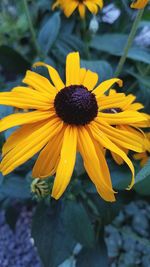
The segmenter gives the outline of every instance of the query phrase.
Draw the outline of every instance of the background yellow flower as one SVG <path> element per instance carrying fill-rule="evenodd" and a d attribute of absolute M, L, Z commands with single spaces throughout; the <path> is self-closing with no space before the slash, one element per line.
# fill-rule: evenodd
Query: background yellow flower
<path fill-rule="evenodd" d="M 81 19 L 85 17 L 86 7 L 92 14 L 96 14 L 98 12 L 98 8 L 102 9 L 103 5 L 103 0 L 58 0 L 54 3 L 53 8 L 54 8 L 58 6 L 61 8 L 66 16 L 66 17 L 70 17 L 75 10 L 78 9 Z"/>

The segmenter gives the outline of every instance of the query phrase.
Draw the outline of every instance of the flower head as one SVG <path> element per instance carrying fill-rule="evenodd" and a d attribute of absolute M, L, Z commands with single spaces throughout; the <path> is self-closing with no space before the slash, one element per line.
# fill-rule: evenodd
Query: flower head
<path fill-rule="evenodd" d="M 66 17 L 70 17 L 75 10 L 78 9 L 81 19 L 85 17 L 86 8 L 88 8 L 88 9 L 92 14 L 96 14 L 98 12 L 98 8 L 102 9 L 103 5 L 103 0 L 57 0 L 54 4 L 52 8 L 54 9 L 55 7 L 59 6 L 63 11 L 66 16 Z"/>
<path fill-rule="evenodd" d="M 132 4 L 131 3 L 131 8 L 140 9 L 144 8 L 147 4 L 148 4 L 149 0 L 134 0 Z"/>
<path fill-rule="evenodd" d="M 34 67 L 43 66 L 47 68 L 50 76 L 50 80 L 32 71 L 27 71 L 26 75 L 23 81 L 27 86 L 20 86 L 13 88 L 11 92 L 0 93 L 0 104 L 11 106 L 22 109 L 21 113 L 9 115 L 0 121 L 0 132 L 15 126 L 21 126 L 7 140 L 2 149 L 2 160 L 0 165 L 0 169 L 4 176 L 8 174 L 39 152 L 37 160 L 33 168 L 32 176 L 36 178 L 42 178 L 55 175 L 52 195 L 56 200 L 63 194 L 70 181 L 73 172 L 76 159 L 76 151 L 80 153 L 83 159 L 85 168 L 90 178 L 95 185 L 99 194 L 107 201 L 114 201 L 115 197 L 108 167 L 103 151 L 104 147 L 120 156 L 128 165 L 132 173 L 132 181 L 130 187 L 134 184 L 134 168 L 132 163 L 122 148 L 130 149 L 139 153 L 144 151 L 142 139 L 139 135 L 129 131 L 115 128 L 111 125 L 134 123 L 139 123 L 148 120 L 145 116 L 136 111 L 130 112 L 125 112 L 114 114 L 110 113 L 98 112 L 98 110 L 105 110 L 113 106 L 117 99 L 116 96 L 104 96 L 105 92 L 117 82 L 122 87 L 122 81 L 116 78 L 105 81 L 97 86 L 98 78 L 98 74 L 80 67 L 80 62 L 79 53 L 71 53 L 67 56 L 66 65 L 66 82 L 64 83 L 55 69 L 47 64 L 39 62 L 33 65 Z"/>
<path fill-rule="evenodd" d="M 99 111 L 105 114 L 102 115 L 107 122 L 108 123 L 112 125 L 117 129 L 123 130 L 134 133 L 143 139 L 145 135 L 140 128 L 143 128 L 150 127 L 150 117 L 149 115 L 145 113 L 141 113 L 140 110 L 144 108 L 144 107 L 141 103 L 135 102 L 136 98 L 133 94 L 126 95 L 123 93 L 117 93 L 115 89 L 111 89 L 108 96 L 107 97 L 107 101 L 111 103 L 108 108 Z M 112 156 L 116 163 L 120 165 L 124 163 L 124 161 L 120 156 L 113 152 L 112 151 Z M 139 114 L 143 114 L 141 115 L 146 118 L 142 121 L 138 121 L 138 123 L 134 118 L 139 116 Z M 129 150 L 130 149 L 124 148 L 126 147 L 121 146 L 121 148 L 127 155 Z M 144 145 L 146 151 L 148 148 L 148 144 L 146 143 L 142 145 Z M 110 114 L 114 114 L 111 119 L 110 118 Z M 124 116 L 124 120 L 120 119 Z M 102 96 L 105 97 L 106 99 L 106 96 Z"/>

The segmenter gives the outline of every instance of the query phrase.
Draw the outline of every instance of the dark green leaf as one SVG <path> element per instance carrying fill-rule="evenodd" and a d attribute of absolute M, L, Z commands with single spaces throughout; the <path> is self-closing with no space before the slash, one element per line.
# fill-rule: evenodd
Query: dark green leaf
<path fill-rule="evenodd" d="M 100 51 L 102 51 L 111 54 L 111 55 L 120 56 L 123 54 L 124 48 L 127 41 L 128 35 L 124 34 L 103 34 L 105 35 L 97 36 L 92 40 L 91 47 Z M 148 49 L 141 48 L 136 46 L 131 46 L 133 47 L 129 50 L 128 57 L 128 58 L 136 61 L 140 61 L 145 63 L 150 64 L 150 54 Z"/>
<path fill-rule="evenodd" d="M 13 75 L 20 74 L 24 74 L 26 70 L 30 67 L 30 63 L 20 54 L 12 48 L 9 47 L 5 45 L 1 46 L 0 47 L 0 62 L 3 67 L 4 67 L 7 72 L 13 72 Z"/>
<path fill-rule="evenodd" d="M 94 242 L 95 242 L 94 231 L 92 226 L 88 215 L 85 209 L 81 203 L 72 202 L 68 202 L 65 206 L 65 225 L 68 232 L 74 237 L 76 241 L 87 247 L 89 247 L 93 246 Z"/>
<path fill-rule="evenodd" d="M 99 242 L 94 246 L 95 247 L 91 249 L 85 248 L 83 248 L 77 257 L 77 260 L 76 267 L 108 267 L 108 260 L 107 249 L 105 244 L 103 232 L 99 237 Z"/>
<path fill-rule="evenodd" d="M 5 212 L 5 216 L 7 224 L 8 224 L 13 231 L 15 230 L 16 224 L 19 214 L 18 212 L 14 207 L 11 206 L 7 207 L 7 208 Z"/>
<path fill-rule="evenodd" d="M 142 195 L 150 195 L 150 159 L 145 166 L 140 170 L 136 176 L 135 181 L 135 185 L 134 187 L 135 191 Z"/>
<path fill-rule="evenodd" d="M 0 199 L 3 198 L 7 197 L 11 198 L 26 199 L 30 198 L 30 189 L 25 178 L 14 175 L 10 174 L 12 175 L 9 175 L 4 178 L 2 183 L 0 187 Z"/>
<path fill-rule="evenodd" d="M 57 37 L 60 29 L 60 22 L 61 24 L 60 17 L 60 13 L 58 12 L 52 15 L 44 25 L 40 31 L 39 34 L 38 39 L 40 46 L 45 53 L 46 55 L 56 40 Z"/>
<path fill-rule="evenodd" d="M 60 202 L 56 202 L 58 203 L 52 207 L 47 207 L 44 203 L 40 203 L 36 210 L 36 211 L 33 218 L 32 227 L 32 235 L 33 237 L 44 267 L 56 267 L 60 264 L 66 259 L 69 258 L 75 245 L 75 243 L 68 231 L 64 226 L 64 219 Z"/>

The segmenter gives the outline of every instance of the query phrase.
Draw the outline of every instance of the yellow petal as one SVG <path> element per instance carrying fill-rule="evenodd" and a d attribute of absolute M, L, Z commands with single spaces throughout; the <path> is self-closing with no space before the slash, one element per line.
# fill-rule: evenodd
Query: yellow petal
<path fill-rule="evenodd" d="M 79 84 L 83 84 L 84 78 L 85 80 L 86 72 L 87 72 L 85 68 L 81 68 L 79 72 L 80 80 Z"/>
<path fill-rule="evenodd" d="M 58 91 L 59 91 L 65 87 L 65 86 L 60 77 L 58 73 L 54 68 L 49 65 L 42 62 L 36 62 L 38 63 L 34 63 L 33 67 L 35 67 L 42 66 L 47 68 L 51 79 L 54 85 Z"/>
<path fill-rule="evenodd" d="M 85 75 L 85 76 L 83 83 L 83 87 L 84 86 L 89 90 L 93 90 L 93 89 L 97 83 L 98 81 L 98 77 L 97 73 L 91 72 L 93 71 L 88 70 Z"/>
<path fill-rule="evenodd" d="M 85 4 L 86 6 L 92 14 L 96 14 L 98 12 L 98 8 L 96 4 L 91 2 L 92 1 L 85 1 Z"/>
<path fill-rule="evenodd" d="M 103 121 L 108 123 L 109 124 L 114 125 L 125 124 L 129 124 L 141 122 L 145 121 L 146 123 L 147 119 L 147 118 L 140 113 L 135 111 L 122 111 L 124 112 L 116 113 L 105 113 L 99 112 L 98 117 L 99 115 L 99 120 L 100 118 L 103 123 Z"/>
<path fill-rule="evenodd" d="M 93 136 L 99 143 L 107 149 L 117 154 L 126 162 L 130 169 L 132 174 L 132 178 L 131 183 L 128 189 L 132 189 L 131 188 L 134 184 L 134 177 L 135 173 L 133 164 L 124 152 L 124 151 L 119 148 L 112 142 L 107 137 L 103 132 L 98 129 L 95 122 L 94 122 L 90 124 L 90 129 Z"/>
<path fill-rule="evenodd" d="M 136 0 L 131 4 L 131 8 L 140 9 L 144 8 L 147 4 L 148 4 L 149 0 Z"/>
<path fill-rule="evenodd" d="M 82 19 L 85 17 L 85 6 L 83 4 L 79 4 L 78 8 L 80 16 Z"/>
<path fill-rule="evenodd" d="M 60 153 L 62 145 L 63 139 L 64 130 L 61 130 L 60 133 L 59 133 L 51 139 L 45 147 L 40 153 L 36 162 L 33 168 L 32 176 L 36 178 L 37 177 L 42 178 L 54 175 L 54 174 L 56 171 L 60 158 Z"/>
<path fill-rule="evenodd" d="M 93 90 L 94 95 L 95 94 L 97 99 L 101 96 L 108 90 L 116 83 L 118 83 L 118 84 L 121 88 L 123 85 L 123 84 L 122 80 L 115 78 L 111 79 L 110 79 L 103 82 L 96 88 Z"/>
<path fill-rule="evenodd" d="M 55 112 L 45 111 L 32 111 L 34 112 L 23 113 L 13 114 L 6 117 L 1 120 L 0 121 L 0 132 L 5 131 L 7 129 L 17 126 L 25 124 L 32 123 L 44 120 L 50 118 L 55 115 Z"/>
<path fill-rule="evenodd" d="M 2 160 L 1 164 L 0 169 L 4 176 L 8 174 L 32 157 L 39 151 L 40 151 L 48 141 L 51 138 L 55 135 L 61 130 L 62 126 L 62 124 L 59 119 L 54 119 L 49 122 L 47 122 L 39 123 L 39 127 L 35 130 L 29 135 L 26 138 L 25 134 L 23 139 L 22 137 L 22 142 L 7 153 Z"/>
<path fill-rule="evenodd" d="M 72 52 L 74 53 L 70 53 L 67 57 L 66 62 L 66 86 L 74 85 L 78 85 L 80 82 L 80 60 L 79 53 L 77 52 Z"/>
<path fill-rule="evenodd" d="M 109 124 L 103 123 L 102 123 L 100 119 L 95 120 L 98 122 L 97 125 L 97 126 L 100 130 L 101 131 L 105 133 L 107 137 L 111 140 L 116 144 L 122 147 L 132 150 L 136 152 L 143 152 L 145 148 L 144 149 L 143 138 L 137 134 L 123 130 L 117 129 L 114 127 L 107 125 Z"/>
<path fill-rule="evenodd" d="M 65 2 L 63 9 L 66 16 L 66 17 L 70 17 L 73 12 L 74 12 L 78 5 L 78 1 L 74 1 L 72 2 L 68 3 L 70 4 L 66 3 Z"/>
<path fill-rule="evenodd" d="M 56 94 L 56 90 L 54 86 L 50 83 L 48 79 L 39 74 L 32 71 L 27 71 L 26 74 L 25 78 L 23 79 L 23 83 L 27 84 L 28 86 L 33 88 L 40 92 L 47 94 L 49 96 L 51 93 L 54 97 Z"/>
<path fill-rule="evenodd" d="M 52 197 L 56 198 L 54 199 L 59 199 L 64 192 L 68 185 L 70 181 L 73 171 L 75 163 L 76 156 L 77 142 L 77 131 L 76 127 L 68 126 L 67 127 L 65 131 L 62 148 L 61 152 L 60 159 L 57 170 L 53 188 L 52 193 Z"/>
<path fill-rule="evenodd" d="M 84 164 L 84 165 L 89 176 L 96 187 L 98 192 L 104 200 L 109 201 L 115 201 L 115 199 L 114 192 L 110 183 L 107 178 L 105 180 L 104 169 L 106 169 L 106 164 L 102 166 L 103 162 L 104 164 L 104 159 L 101 153 L 98 154 L 102 157 L 98 159 L 94 145 L 90 136 L 88 132 L 85 128 L 86 127 L 80 127 L 82 128 L 78 128 L 78 147 L 79 151 L 83 158 Z M 101 158 L 102 159 L 102 163 L 100 165 L 100 163 Z"/>
<path fill-rule="evenodd" d="M 23 109 L 33 109 L 46 110 L 52 107 L 53 107 L 52 102 L 52 100 L 47 97 L 40 94 L 36 91 L 28 88 L 22 87 L 15 87 L 11 92 L 1 93 L 0 94 L 0 104 L 3 105 L 11 106 Z"/>

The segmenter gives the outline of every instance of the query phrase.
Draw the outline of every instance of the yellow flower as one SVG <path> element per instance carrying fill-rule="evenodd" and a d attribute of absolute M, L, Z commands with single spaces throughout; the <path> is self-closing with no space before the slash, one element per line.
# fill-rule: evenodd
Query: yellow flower
<path fill-rule="evenodd" d="M 108 124 L 102 112 L 99 114 L 97 109 L 105 109 L 113 105 L 116 97 L 109 98 L 103 97 L 103 94 L 117 82 L 122 87 L 122 81 L 116 78 L 105 81 L 100 84 L 95 88 L 98 81 L 98 75 L 89 70 L 80 67 L 80 60 L 78 52 L 68 54 L 66 62 L 66 82 L 64 83 L 55 69 L 47 64 L 40 62 L 36 63 L 33 67 L 44 66 L 48 69 L 50 80 L 32 71 L 27 71 L 26 75 L 23 81 L 29 87 L 20 86 L 13 88 L 11 92 L 0 93 L 0 104 L 11 106 L 24 110 L 25 109 L 30 111 L 10 115 L 4 118 L 0 122 L 0 132 L 15 126 L 21 126 L 7 140 L 2 149 L 2 161 L 0 165 L 1 171 L 5 176 L 39 152 L 40 152 L 37 160 L 33 168 L 32 176 L 36 178 L 42 178 L 54 175 L 56 173 L 53 186 L 52 195 L 55 199 L 59 199 L 64 192 L 70 181 L 73 171 L 76 159 L 76 151 L 80 153 L 83 159 L 85 168 L 101 197 L 107 201 L 115 201 L 115 195 L 112 186 L 109 170 L 103 152 L 104 147 L 120 156 L 128 165 L 132 173 L 132 179 L 130 187 L 134 184 L 134 168 L 132 163 L 120 146 L 140 153 L 144 151 L 143 144 L 140 137 L 134 133 L 114 128 Z M 143 121 L 147 119 L 137 111 L 129 112 L 125 112 L 107 115 L 107 120 L 116 124 L 120 121 L 124 124 Z"/>
<path fill-rule="evenodd" d="M 100 108 L 99 111 L 103 113 L 105 113 L 100 116 L 103 117 L 106 122 L 116 127 L 116 129 L 124 130 L 130 132 L 131 132 L 140 137 L 143 139 L 144 138 L 144 134 L 140 128 L 143 128 L 150 127 L 150 116 L 147 114 L 143 113 L 139 113 L 139 110 L 144 108 L 144 107 L 141 103 L 135 102 L 136 98 L 134 95 L 130 94 L 126 96 L 124 93 L 117 93 L 115 89 L 111 89 L 108 96 L 103 96 L 103 97 L 108 104 L 106 108 L 104 109 Z M 120 165 L 124 163 L 124 160 L 120 156 L 113 152 L 111 152 L 113 158 L 116 162 L 116 163 Z M 142 114 L 144 119 L 143 121 L 137 122 L 132 119 L 134 117 L 139 115 L 137 114 Z M 121 150 L 122 149 L 127 155 L 129 150 L 125 147 L 120 146 Z M 125 116 L 127 119 L 130 115 L 130 120 L 128 118 L 126 122 Z M 124 120 L 121 119 L 123 116 L 124 113 Z M 111 119 L 110 114 L 112 114 L 112 118 Z M 100 100 L 102 103 L 102 98 Z M 146 144 L 145 146 L 145 151 L 146 149 Z M 141 152 L 144 153 L 146 152 Z"/>
<path fill-rule="evenodd" d="M 144 142 L 146 151 L 142 153 L 138 153 L 134 154 L 134 159 L 139 160 L 140 160 L 140 165 L 143 167 L 147 162 L 150 157 L 150 133 L 146 133 L 148 134 L 145 134 L 145 137 Z"/>
<path fill-rule="evenodd" d="M 98 8 L 102 9 L 103 5 L 103 0 L 57 0 L 54 4 L 52 8 L 53 9 L 58 6 L 62 9 L 66 17 L 70 17 L 74 11 L 78 8 L 79 13 L 81 18 L 84 18 L 85 16 L 86 8 L 88 8 L 88 9 L 92 14 L 96 14 L 98 12 Z"/>
<path fill-rule="evenodd" d="M 133 1 L 133 3 L 131 4 L 131 8 L 140 9 L 144 8 L 147 4 L 148 4 L 149 0 L 137 0 Z"/>

